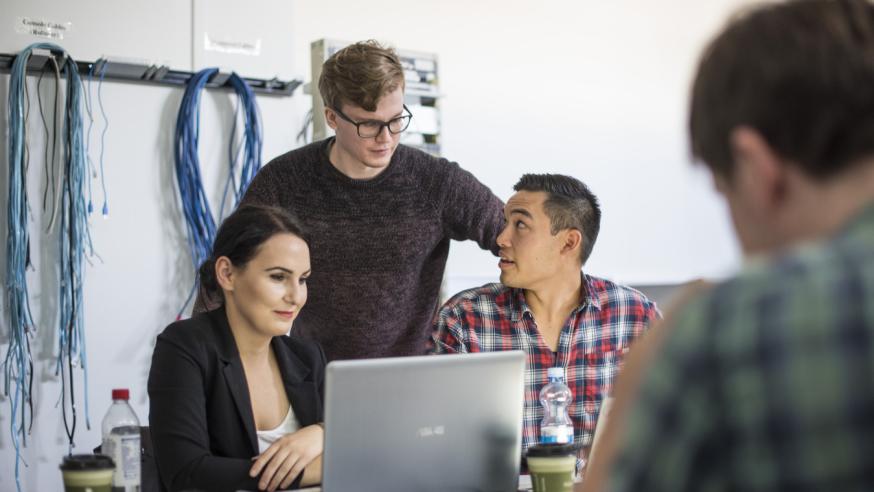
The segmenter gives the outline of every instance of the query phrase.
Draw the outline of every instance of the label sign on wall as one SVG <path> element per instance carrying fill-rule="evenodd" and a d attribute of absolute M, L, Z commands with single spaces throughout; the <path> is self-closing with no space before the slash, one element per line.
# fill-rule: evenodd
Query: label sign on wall
<path fill-rule="evenodd" d="M 211 37 L 209 33 L 204 33 L 204 50 L 230 54 L 238 54 L 252 56 L 260 56 L 261 50 L 261 39 L 256 39 L 252 41 L 222 40 Z"/>
<path fill-rule="evenodd" d="M 65 33 L 69 31 L 72 26 L 72 22 L 57 22 L 44 19 L 29 17 L 16 17 L 15 31 L 18 33 L 37 36 L 57 40 L 62 40 Z"/>

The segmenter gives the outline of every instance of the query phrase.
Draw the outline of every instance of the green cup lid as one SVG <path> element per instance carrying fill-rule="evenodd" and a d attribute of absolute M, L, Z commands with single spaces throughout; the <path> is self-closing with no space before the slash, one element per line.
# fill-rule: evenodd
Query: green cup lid
<path fill-rule="evenodd" d="M 106 455 L 96 454 L 78 454 L 65 456 L 59 468 L 63 471 L 91 471 L 113 469 L 115 465 L 112 459 Z"/>
<path fill-rule="evenodd" d="M 538 457 L 557 457 L 562 456 L 575 455 L 580 448 L 579 444 L 573 443 L 562 444 L 554 443 L 547 444 L 539 444 L 529 447 L 527 451 L 527 458 Z"/>

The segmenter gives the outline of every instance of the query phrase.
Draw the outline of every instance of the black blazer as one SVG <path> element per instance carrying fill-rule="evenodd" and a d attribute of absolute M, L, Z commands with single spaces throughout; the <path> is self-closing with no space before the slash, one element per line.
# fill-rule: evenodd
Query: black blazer
<path fill-rule="evenodd" d="M 170 491 L 194 489 L 216 491 L 244 489 L 257 490 L 257 478 L 249 477 L 248 472 L 258 451 L 257 437 L 248 387 L 239 353 L 223 307 L 170 325 L 158 336 L 152 359 L 148 383 L 150 406 L 149 424 L 159 473 L 163 485 Z M 292 336 L 274 337 L 271 343 L 287 393 L 297 419 L 302 427 L 323 421 L 324 382 L 326 358 L 319 344 Z M 292 486 L 298 487 L 300 476 Z"/>

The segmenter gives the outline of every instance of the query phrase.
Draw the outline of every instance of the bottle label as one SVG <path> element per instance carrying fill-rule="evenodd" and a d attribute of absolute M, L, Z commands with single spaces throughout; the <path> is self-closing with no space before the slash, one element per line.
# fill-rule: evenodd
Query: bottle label
<path fill-rule="evenodd" d="M 124 434 L 116 433 L 114 429 L 107 438 L 102 441 L 102 453 L 111 457 L 116 466 L 113 476 L 113 487 L 140 486 L 140 470 L 141 446 L 139 433 L 133 434 Z"/>
<path fill-rule="evenodd" d="M 541 443 L 548 444 L 556 443 L 557 444 L 567 444 L 573 442 L 573 429 L 569 426 L 548 426 L 541 429 Z"/>

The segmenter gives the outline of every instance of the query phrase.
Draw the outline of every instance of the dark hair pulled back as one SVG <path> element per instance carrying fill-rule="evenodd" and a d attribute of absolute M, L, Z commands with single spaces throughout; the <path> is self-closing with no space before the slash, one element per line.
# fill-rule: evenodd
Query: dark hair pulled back
<path fill-rule="evenodd" d="M 241 206 L 227 217 L 220 226 L 213 246 L 211 256 L 200 265 L 198 274 L 201 294 L 209 304 L 219 304 L 223 302 L 222 290 L 216 277 L 215 268 L 216 259 L 226 256 L 235 267 L 243 267 L 256 255 L 261 245 L 277 234 L 290 233 L 308 242 L 301 223 L 291 214 L 282 208 L 272 206 L 253 204 L 247 204 Z"/>

